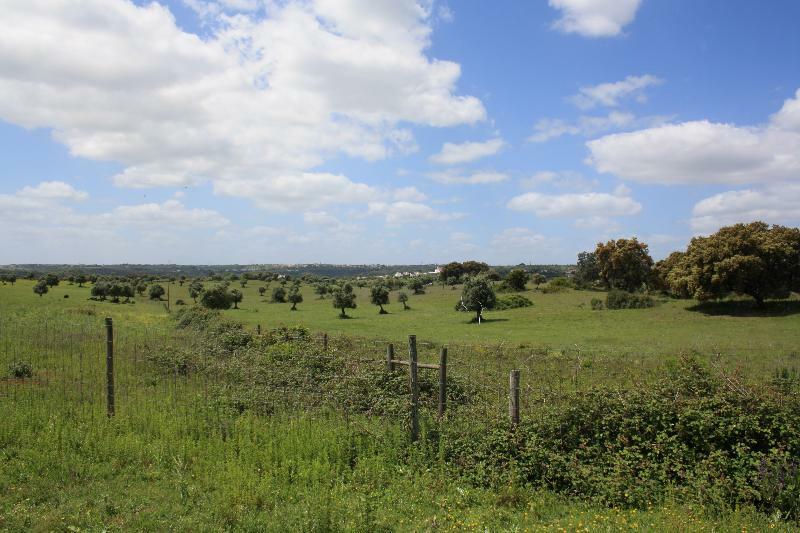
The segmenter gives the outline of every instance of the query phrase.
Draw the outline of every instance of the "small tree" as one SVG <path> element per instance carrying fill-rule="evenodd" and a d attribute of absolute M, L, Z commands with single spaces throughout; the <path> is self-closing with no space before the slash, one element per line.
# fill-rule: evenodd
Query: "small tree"
<path fill-rule="evenodd" d="M 84 274 L 80 274 L 75 277 L 75 281 L 78 285 L 81 289 L 83 285 L 87 282 L 87 278 Z"/>
<path fill-rule="evenodd" d="M 33 288 L 33 292 L 41 297 L 49 291 L 49 286 L 45 280 L 39 280 Z"/>
<path fill-rule="evenodd" d="M 632 292 L 641 289 L 650 278 L 653 261 L 649 254 L 648 245 L 633 238 L 625 239 L 611 240 L 604 244 L 599 242 L 595 253 L 597 263 L 599 270 L 599 278 L 607 288 L 614 288 L 626 290 Z"/>
<path fill-rule="evenodd" d="M 403 304 L 403 309 L 408 311 L 409 307 L 407 304 L 409 298 L 406 292 L 402 291 L 398 294 L 397 301 Z"/>
<path fill-rule="evenodd" d="M 262 297 L 264 296 L 267 290 L 266 287 L 262 286 L 258 288 L 259 295 Z"/>
<path fill-rule="evenodd" d="M 597 253 L 585 251 L 578 254 L 575 276 L 576 285 L 580 287 L 588 287 L 600 279 L 600 266 L 598 262 Z"/>
<path fill-rule="evenodd" d="M 210 309 L 230 309 L 234 302 L 231 294 L 228 290 L 226 284 L 220 284 L 204 292 L 200 298 L 200 304 L 204 307 Z"/>
<path fill-rule="evenodd" d="M 238 303 L 242 302 L 243 298 L 243 293 L 237 289 L 232 289 L 230 292 L 230 297 L 235 309 L 238 309 Z"/>
<path fill-rule="evenodd" d="M 246 279 L 241 279 L 240 282 L 240 286 L 243 288 L 245 288 L 247 285 L 248 280 Z"/>
<path fill-rule="evenodd" d="M 189 295 L 193 300 L 196 303 L 199 296 L 203 293 L 204 289 L 203 284 L 196 280 L 195 280 L 190 283 L 188 290 Z"/>
<path fill-rule="evenodd" d="M 425 294 L 424 284 L 421 279 L 415 278 L 409 283 L 409 288 L 414 291 L 412 292 L 416 295 Z"/>
<path fill-rule="evenodd" d="M 297 310 L 296 305 L 303 302 L 303 297 L 299 290 L 299 286 L 295 285 L 290 290 L 288 294 L 288 301 L 292 304 L 291 311 Z"/>
<path fill-rule="evenodd" d="M 524 291 L 526 284 L 528 280 L 528 274 L 524 270 L 520 269 L 515 269 L 510 271 L 506 277 L 505 282 L 508 288 L 515 291 Z"/>
<path fill-rule="evenodd" d="M 276 303 L 286 303 L 286 289 L 281 286 L 273 288 L 271 296 L 271 302 Z"/>
<path fill-rule="evenodd" d="M 324 299 L 326 294 L 328 293 L 328 288 L 327 284 L 322 283 L 318 283 L 320 284 L 315 285 L 314 291 L 319 297 L 319 299 Z"/>
<path fill-rule="evenodd" d="M 476 313 L 475 322 L 480 323 L 482 316 L 482 312 L 487 309 L 493 309 L 496 304 L 496 296 L 492 287 L 489 281 L 482 277 L 471 277 L 464 284 L 462 292 L 461 301 L 457 304 L 456 309 L 466 311 L 471 311 Z"/>
<path fill-rule="evenodd" d="M 59 277 L 55 274 L 51 273 L 46 275 L 44 279 L 47 284 L 49 287 L 53 287 L 59 285 Z"/>
<path fill-rule="evenodd" d="M 165 289 L 159 284 L 155 284 L 149 287 L 149 296 L 150 300 L 161 300 L 162 296 L 166 293 Z"/>
<path fill-rule="evenodd" d="M 531 276 L 531 280 L 534 284 L 537 290 L 539 287 L 539 285 L 546 282 L 546 278 L 543 274 L 539 273 L 535 273 Z"/>
<path fill-rule="evenodd" d="M 146 284 L 142 282 L 143 283 L 138 283 L 135 288 L 136 291 L 139 296 L 143 296 L 146 290 L 147 290 L 147 286 Z"/>
<path fill-rule="evenodd" d="M 379 284 L 371 288 L 370 300 L 373 305 L 379 306 L 380 309 L 379 314 L 387 314 L 382 305 L 387 305 L 389 302 L 389 295 L 390 291 L 385 285 Z"/>
<path fill-rule="evenodd" d="M 341 310 L 340 318 L 347 318 L 345 309 L 356 309 L 356 295 L 353 290 L 352 286 L 347 282 L 344 286 L 334 289 L 332 303 L 334 308 Z"/>

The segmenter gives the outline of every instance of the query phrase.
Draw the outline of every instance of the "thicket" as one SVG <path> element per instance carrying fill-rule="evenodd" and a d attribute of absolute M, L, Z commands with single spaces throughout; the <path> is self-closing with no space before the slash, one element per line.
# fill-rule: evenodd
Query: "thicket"
<path fill-rule="evenodd" d="M 650 308 L 656 306 L 656 301 L 649 295 L 642 293 L 635 293 L 618 290 L 610 290 L 606 297 L 605 307 L 612 310 L 627 309 L 637 309 Z"/>
<path fill-rule="evenodd" d="M 515 294 L 509 296 L 499 297 L 495 305 L 495 310 L 503 310 L 528 307 L 533 306 L 533 302 L 525 296 Z"/>

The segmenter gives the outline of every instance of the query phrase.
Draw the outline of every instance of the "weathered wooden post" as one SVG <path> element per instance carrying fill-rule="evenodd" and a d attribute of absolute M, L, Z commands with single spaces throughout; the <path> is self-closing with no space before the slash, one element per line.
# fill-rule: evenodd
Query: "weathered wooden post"
<path fill-rule="evenodd" d="M 323 333 L 323 351 L 327 353 L 328 349 L 328 335 L 327 333 Z"/>
<path fill-rule="evenodd" d="M 419 420 L 418 416 L 419 388 L 418 377 L 417 356 L 416 335 L 409 335 L 409 358 L 410 380 L 411 404 L 411 438 L 412 442 L 417 442 L 419 435 Z"/>
<path fill-rule="evenodd" d="M 387 352 L 386 356 L 387 362 L 387 371 L 390 372 L 394 371 L 394 345 L 390 342 L 387 347 Z"/>
<path fill-rule="evenodd" d="M 519 405 L 520 397 L 520 370 L 511 370 L 509 383 L 510 387 L 509 404 L 509 415 L 512 426 L 518 426 L 520 419 L 520 409 Z"/>
<path fill-rule="evenodd" d="M 259 324 L 257 324 L 257 335 L 261 336 L 261 325 Z"/>
<path fill-rule="evenodd" d="M 448 352 L 447 347 L 442 347 L 440 352 L 439 375 L 439 390 L 438 413 L 438 417 L 441 421 L 443 417 L 446 409 L 446 403 L 447 399 L 446 395 L 447 391 L 447 354 Z"/>
<path fill-rule="evenodd" d="M 115 395 L 114 380 L 113 331 L 113 319 L 109 317 L 105 319 L 107 343 L 106 341 L 106 363 L 107 393 L 107 415 L 109 418 L 115 416 Z"/>

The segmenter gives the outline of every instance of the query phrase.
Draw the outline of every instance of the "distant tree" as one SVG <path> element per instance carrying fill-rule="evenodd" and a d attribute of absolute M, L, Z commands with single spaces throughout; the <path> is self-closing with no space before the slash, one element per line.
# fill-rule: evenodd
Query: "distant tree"
<path fill-rule="evenodd" d="M 114 283 L 109 286 L 107 294 L 111 298 L 113 303 L 119 303 L 120 299 L 123 293 L 123 286 L 117 283 Z"/>
<path fill-rule="evenodd" d="M 242 302 L 243 298 L 243 293 L 237 289 L 232 289 L 230 292 L 230 297 L 235 309 L 238 309 L 238 303 Z"/>
<path fill-rule="evenodd" d="M 487 280 L 494 281 L 499 281 L 502 279 L 500 275 L 497 271 L 493 269 L 490 269 L 484 273 L 485 276 Z"/>
<path fill-rule="evenodd" d="M 258 288 L 259 295 L 262 297 L 264 296 L 267 290 L 266 287 L 262 286 Z"/>
<path fill-rule="evenodd" d="M 165 289 L 159 284 L 154 284 L 149 287 L 149 300 L 161 300 L 162 296 L 166 293 Z"/>
<path fill-rule="evenodd" d="M 604 244 L 598 243 L 595 253 L 599 270 L 599 278 L 607 288 L 621 289 L 631 292 L 641 289 L 650 278 L 653 261 L 649 254 L 648 245 L 633 238 L 625 239 L 611 240 Z"/>
<path fill-rule="evenodd" d="M 7 280 L 12 286 L 16 283 L 17 279 L 16 275 L 12 274 L 10 274 L 7 276 Z"/>
<path fill-rule="evenodd" d="M 332 303 L 334 308 L 341 310 L 340 318 L 347 318 L 345 310 L 348 309 L 356 309 L 356 296 L 351 285 L 347 282 L 343 286 L 337 287 L 333 290 L 333 296 Z"/>
<path fill-rule="evenodd" d="M 223 283 L 203 292 L 200 298 L 200 304 L 204 307 L 210 309 L 229 309 L 234 304 L 232 294 L 228 290 L 228 285 Z"/>
<path fill-rule="evenodd" d="M 600 267 L 598 262 L 596 253 L 584 251 L 578 254 L 575 276 L 576 285 L 580 287 L 587 287 L 600 280 Z"/>
<path fill-rule="evenodd" d="M 135 290 L 133 286 L 126 283 L 123 287 L 121 296 L 125 298 L 125 302 L 128 303 L 135 295 Z"/>
<path fill-rule="evenodd" d="M 193 300 L 196 304 L 198 297 L 204 292 L 204 287 L 202 283 L 194 279 L 189 285 L 188 289 L 189 295 Z"/>
<path fill-rule="evenodd" d="M 84 274 L 80 274 L 75 277 L 75 281 L 81 289 L 83 286 L 83 284 L 87 283 L 88 279 L 87 278 Z"/>
<path fill-rule="evenodd" d="M 452 262 L 447 264 L 440 268 L 439 277 L 442 284 L 451 284 L 450 281 L 451 279 L 460 280 L 464 273 L 464 268 L 462 264 L 458 262 Z"/>
<path fill-rule="evenodd" d="M 413 278 L 409 284 L 409 288 L 413 291 L 413 294 L 418 295 L 425 293 L 424 284 L 422 280 L 418 278 Z"/>
<path fill-rule="evenodd" d="M 44 279 L 47 284 L 49 287 L 53 287 L 59 285 L 59 278 L 55 273 L 50 273 L 46 275 Z"/>
<path fill-rule="evenodd" d="M 271 296 L 271 302 L 276 303 L 286 303 L 286 289 L 281 286 L 277 287 L 273 288 Z"/>
<path fill-rule="evenodd" d="M 184 284 L 186 280 L 186 276 L 182 275 L 181 275 L 179 279 L 179 285 L 182 287 Z"/>
<path fill-rule="evenodd" d="M 49 286 L 45 280 L 39 280 L 33 288 L 33 292 L 41 297 L 42 295 L 46 294 L 49 290 Z"/>
<path fill-rule="evenodd" d="M 668 257 L 657 262 L 651 272 L 651 277 L 648 285 L 657 291 L 667 292 L 671 292 L 669 277 L 672 271 L 680 265 L 685 256 L 685 252 L 676 251 L 671 253 Z"/>
<path fill-rule="evenodd" d="M 92 285 L 90 294 L 92 298 L 104 300 L 109 296 L 110 285 L 106 282 L 98 282 Z"/>
<path fill-rule="evenodd" d="M 303 297 L 300 291 L 299 285 L 295 285 L 289 290 L 288 297 L 288 301 L 292 304 L 291 311 L 297 310 L 296 305 L 303 302 Z"/>
<path fill-rule="evenodd" d="M 408 311 L 409 307 L 407 304 L 409 298 L 406 292 L 401 291 L 398 295 L 397 298 L 398 302 L 403 304 L 403 309 Z"/>
<path fill-rule="evenodd" d="M 139 296 L 143 296 L 144 293 L 147 289 L 147 285 L 143 282 L 141 282 L 137 284 L 135 288 L 136 292 Z"/>
<path fill-rule="evenodd" d="M 240 286 L 243 288 L 245 288 L 247 285 L 248 280 L 246 279 L 241 279 L 240 282 Z"/>
<path fill-rule="evenodd" d="M 747 224 L 738 224 L 722 228 L 713 235 L 693 238 L 685 254 L 667 276 L 672 290 L 679 294 L 693 297 L 701 301 L 721 298 L 731 294 L 749 295 L 754 299 L 757 307 L 764 308 L 766 298 L 787 298 L 793 290 L 800 292 L 800 229 L 775 225 L 771 227 L 763 222 L 754 222 Z"/>
<path fill-rule="evenodd" d="M 473 261 L 466 261 L 462 263 L 463 275 L 470 276 L 475 276 L 486 273 L 491 269 L 487 264 L 483 262 Z"/>
<path fill-rule="evenodd" d="M 512 269 L 506 277 L 505 282 L 508 288 L 514 291 L 524 291 L 528 280 L 528 274 L 524 270 L 520 269 Z"/>
<path fill-rule="evenodd" d="M 380 309 L 379 314 L 387 314 L 382 305 L 387 305 L 389 302 L 389 295 L 390 293 L 389 288 L 382 284 L 372 286 L 370 293 L 370 300 L 373 305 L 379 306 Z"/>
<path fill-rule="evenodd" d="M 457 304 L 456 309 L 466 311 L 476 312 L 475 322 L 480 323 L 483 310 L 492 309 L 496 306 L 496 296 L 490 282 L 481 276 L 475 276 L 468 279 L 464 284 L 462 291 L 461 301 Z"/>
<path fill-rule="evenodd" d="M 314 290 L 315 294 L 319 295 L 319 299 L 324 299 L 326 294 L 328 293 L 328 285 L 324 283 L 319 283 L 315 285 Z"/>
<path fill-rule="evenodd" d="M 534 283 L 535 286 L 538 290 L 539 285 L 546 282 L 546 278 L 543 274 L 539 273 L 536 273 L 532 274 L 531 279 L 532 283 Z"/>

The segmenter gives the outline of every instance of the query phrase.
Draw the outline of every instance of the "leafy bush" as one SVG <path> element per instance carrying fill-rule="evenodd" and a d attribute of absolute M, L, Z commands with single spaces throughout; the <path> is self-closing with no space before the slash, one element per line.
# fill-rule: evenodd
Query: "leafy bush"
<path fill-rule="evenodd" d="M 594 310 L 600 310 L 604 309 L 604 304 L 602 300 L 598 298 L 592 298 L 591 303 L 590 301 L 591 309 Z"/>
<path fill-rule="evenodd" d="M 541 487 L 611 505 L 643 507 L 674 496 L 722 510 L 750 504 L 771 515 L 780 511 L 784 517 L 799 519 L 800 481 L 797 468 L 800 455 L 800 396 L 783 394 L 774 389 L 752 389 L 740 383 L 731 384 L 730 376 L 714 376 L 692 359 L 685 359 L 655 385 L 624 390 L 598 389 L 572 395 L 564 403 L 550 403 L 512 429 L 504 421 L 466 431 L 461 426 L 446 436 L 447 456 L 477 485 L 501 486 L 513 480 L 535 487 Z"/>
<path fill-rule="evenodd" d="M 10 363 L 8 369 L 9 375 L 15 378 L 21 379 L 24 378 L 31 378 L 33 375 L 33 371 L 32 366 L 29 362 L 25 361 L 14 361 Z"/>
<path fill-rule="evenodd" d="M 606 308 L 614 310 L 625 309 L 638 309 L 655 307 L 656 301 L 650 296 L 645 294 L 616 290 L 612 290 L 607 294 L 606 301 Z"/>
<path fill-rule="evenodd" d="M 505 297 L 498 298 L 495 307 L 496 310 L 503 310 L 527 307 L 534 305 L 532 301 L 526 297 L 521 295 L 516 294 Z"/>
<path fill-rule="evenodd" d="M 548 282 L 542 289 L 542 292 L 546 294 L 563 292 L 565 290 L 574 288 L 575 286 L 574 282 L 570 279 L 565 277 L 555 277 Z"/>

